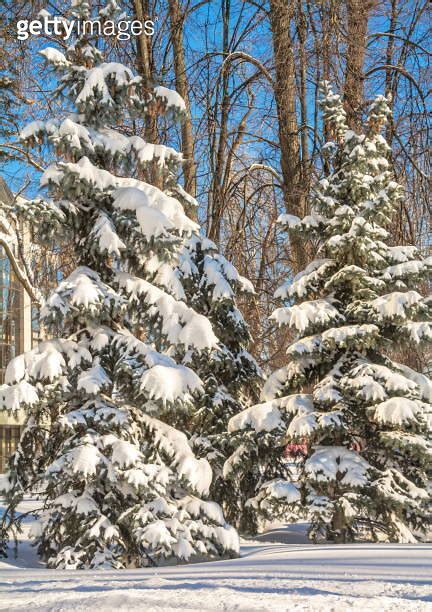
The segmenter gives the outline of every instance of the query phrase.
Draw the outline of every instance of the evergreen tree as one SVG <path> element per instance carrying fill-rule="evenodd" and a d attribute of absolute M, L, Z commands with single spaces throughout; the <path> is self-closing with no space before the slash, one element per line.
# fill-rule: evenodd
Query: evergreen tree
<path fill-rule="evenodd" d="M 304 271 L 278 289 L 277 296 L 287 303 L 273 313 L 273 320 L 296 329 L 297 337 L 288 350 L 288 364 L 269 378 L 262 393 L 264 402 L 231 419 L 230 428 L 245 436 L 264 430 L 277 441 L 307 444 L 307 453 L 298 472 L 289 479 L 277 479 L 265 483 L 251 503 L 265 513 L 286 512 L 298 517 L 306 512 L 311 521 L 310 537 L 342 542 L 368 538 L 387 541 L 414 542 L 426 531 L 431 519 L 432 382 L 427 377 L 392 359 L 392 355 L 400 346 L 432 341 L 431 299 L 422 297 L 418 289 L 432 269 L 432 258 L 423 259 L 414 246 L 392 246 L 388 226 L 395 208 L 404 196 L 402 188 L 394 181 L 389 163 L 390 149 L 380 133 L 390 113 L 386 99 L 380 95 L 371 106 L 364 134 L 357 134 L 347 128 L 341 99 L 324 82 L 322 106 L 324 117 L 335 139 L 324 146 L 329 170 L 316 187 L 311 204 L 312 213 L 302 220 L 290 215 L 282 215 L 280 221 L 306 239 L 311 236 L 320 243 L 317 257 Z"/>
<path fill-rule="evenodd" d="M 6 370 L 6 384 L 0 388 L 0 407 L 12 411 L 24 408 L 27 416 L 21 441 L 3 483 L 9 506 L 3 521 L 3 539 L 20 526 L 14 510 L 24 494 L 37 490 L 41 505 L 34 534 L 41 558 L 52 568 L 137 567 L 158 563 L 218 558 L 238 554 L 237 532 L 226 523 L 220 506 L 205 499 L 213 476 L 208 461 L 195 458 L 185 434 L 165 423 L 166 414 L 191 411 L 203 385 L 196 372 L 167 355 L 189 350 L 210 352 L 218 343 L 209 321 L 174 296 L 182 291 L 176 268 L 181 244 L 199 227 L 187 218 L 179 201 L 146 182 L 128 177 L 145 175 L 148 165 L 157 163 L 162 175 L 173 175 L 182 158 L 173 150 L 132 135 L 132 127 L 149 113 L 180 113 L 185 106 L 178 94 L 161 87 L 145 91 L 141 79 L 120 63 L 106 63 L 88 37 L 81 37 L 63 53 L 53 48 L 44 49 L 43 54 L 60 79 L 57 93 L 72 112 L 46 122 L 35 121 L 20 134 L 27 144 L 48 143 L 61 158 L 47 169 L 40 180 L 53 199 L 21 203 L 14 211 L 32 225 L 39 241 L 55 233 L 58 239 L 73 242 L 78 268 L 62 281 L 42 307 L 41 318 L 52 338 L 13 360 Z M 88 2 L 72 1 L 72 18 L 91 18 Z M 99 18 L 115 13 L 115 3 L 110 2 Z"/>
<path fill-rule="evenodd" d="M 187 302 L 194 310 L 208 317 L 219 340 L 218 345 L 210 353 L 205 355 L 188 351 L 183 360 L 186 365 L 190 365 L 203 381 L 204 393 L 201 397 L 197 410 L 188 423 L 197 454 L 206 458 L 212 466 L 214 476 L 210 490 L 212 499 L 221 504 L 228 520 L 244 533 L 256 531 L 256 516 L 243 506 L 254 493 L 257 484 L 255 468 L 236 476 L 228 468 L 223 475 L 223 465 L 234 451 L 233 440 L 227 431 L 228 421 L 235 415 L 254 403 L 259 396 L 259 388 L 262 378 L 260 368 L 247 349 L 250 339 L 248 327 L 236 304 L 238 294 L 253 295 L 253 286 L 218 252 L 215 244 L 208 239 L 195 234 L 186 244 L 180 260 L 180 270 Z"/>

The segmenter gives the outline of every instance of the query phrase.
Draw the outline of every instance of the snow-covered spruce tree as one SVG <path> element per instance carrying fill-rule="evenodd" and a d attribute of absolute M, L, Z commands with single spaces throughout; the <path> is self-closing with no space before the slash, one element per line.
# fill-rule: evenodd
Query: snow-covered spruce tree
<path fill-rule="evenodd" d="M 234 451 L 233 438 L 226 432 L 229 419 L 257 401 L 262 375 L 259 367 L 247 349 L 251 339 L 247 324 L 236 304 L 236 297 L 242 294 L 250 296 L 255 292 L 250 282 L 239 274 L 235 267 L 219 253 L 215 244 L 208 239 L 195 234 L 186 244 L 182 253 L 179 267 L 187 302 L 195 311 L 208 317 L 220 342 L 210 353 L 203 354 L 189 350 L 182 361 L 193 368 L 203 382 L 204 392 L 197 404 L 197 410 L 186 423 L 197 454 L 206 458 L 212 467 L 214 476 L 210 490 L 211 498 L 221 504 L 227 519 L 242 532 L 250 532 L 256 530 L 256 519 L 250 509 L 244 507 L 246 501 L 254 494 L 258 482 L 255 465 L 237 475 L 228 471 L 223 475 L 223 464 Z"/>
<path fill-rule="evenodd" d="M 52 568 L 130 567 L 237 555 L 239 538 L 216 503 L 205 500 L 213 476 L 207 460 L 195 458 L 185 435 L 162 421 L 166 412 L 189 411 L 203 384 L 194 371 L 155 349 L 157 345 L 209 351 L 218 343 L 209 321 L 172 295 L 181 289 L 175 268 L 183 239 L 199 228 L 187 218 L 179 202 L 146 182 L 127 176 L 144 174 L 148 163 L 157 160 L 161 173 L 173 171 L 180 156 L 170 148 L 144 142 L 141 137 L 130 135 L 131 120 L 145 118 L 146 113 L 182 110 L 182 101 L 176 93 L 164 89 L 144 90 L 141 79 L 120 63 L 104 63 L 98 50 L 85 39 L 78 39 L 64 54 L 52 47 L 41 52 L 60 78 L 57 92 L 73 112 L 46 122 L 34 122 L 21 133 L 26 143 L 47 142 L 63 158 L 46 169 L 40 184 L 47 187 L 53 200 L 37 200 L 21 206 L 17 212 L 33 223 L 38 237 L 56 230 L 58 238 L 73 242 L 78 268 L 60 283 L 43 307 L 40 318 L 54 337 L 13 360 L 7 368 L 5 385 L 0 388 L 0 406 L 9 411 L 25 408 L 27 417 L 22 438 L 3 483 L 9 505 L 3 523 L 3 540 L 20 525 L 14 510 L 24 494 L 37 490 L 41 506 L 35 535 L 40 557 Z M 72 17 L 89 17 L 87 3 L 73 1 Z"/>
<path fill-rule="evenodd" d="M 308 452 L 295 479 L 267 481 L 252 503 L 266 514 L 285 510 L 297 516 L 308 515 L 311 521 L 310 538 L 343 542 L 367 538 L 386 541 L 415 542 L 431 523 L 432 383 L 426 376 L 392 360 L 392 355 L 401 345 L 428 342 L 432 339 L 431 299 L 422 297 L 418 289 L 432 269 L 432 258 L 424 260 L 414 246 L 391 246 L 391 236 L 385 228 L 391 221 L 392 212 L 403 197 L 403 190 L 393 179 L 389 162 L 390 150 L 380 131 L 390 112 L 385 98 L 381 96 L 372 104 L 364 134 L 356 134 L 347 128 L 341 99 L 324 82 L 322 106 L 324 116 L 333 133 L 334 141 L 325 145 L 330 171 L 317 185 L 311 204 L 312 213 L 302 220 L 289 215 L 282 215 L 281 222 L 304 237 L 313 236 L 320 244 L 317 258 L 301 273 L 278 289 L 277 295 L 288 304 L 276 310 L 272 316 L 280 325 L 288 325 L 297 331 L 297 337 L 288 350 L 288 364 L 268 379 L 263 391 L 264 403 L 251 408 L 231 420 L 229 428 L 245 435 L 264 430 L 278 440 L 307 443 Z"/>

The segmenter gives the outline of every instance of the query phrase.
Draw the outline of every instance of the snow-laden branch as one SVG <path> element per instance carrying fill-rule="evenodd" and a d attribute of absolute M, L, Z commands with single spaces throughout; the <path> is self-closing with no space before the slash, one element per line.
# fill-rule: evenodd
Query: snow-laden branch
<path fill-rule="evenodd" d="M 222 75 L 227 68 L 229 64 L 238 59 L 252 64 L 259 69 L 259 70 L 272 86 L 274 86 L 274 81 L 268 70 L 266 68 L 261 62 L 252 56 L 248 54 L 243 52 L 238 51 L 232 53 L 227 56 L 222 65 L 221 69 Z"/>
<path fill-rule="evenodd" d="M 284 182 L 282 178 L 276 170 L 272 167 L 264 164 L 254 163 L 248 169 L 248 173 L 259 170 L 267 172 L 271 174 L 277 180 L 280 185 Z"/>

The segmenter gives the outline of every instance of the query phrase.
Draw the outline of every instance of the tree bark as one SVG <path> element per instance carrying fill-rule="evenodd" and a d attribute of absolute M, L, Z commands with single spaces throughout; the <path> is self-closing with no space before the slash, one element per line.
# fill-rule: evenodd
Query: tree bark
<path fill-rule="evenodd" d="M 154 85 L 154 80 L 151 42 L 151 38 L 143 33 L 137 37 L 137 68 L 140 75 L 143 79 L 144 86 L 150 93 Z M 145 137 L 146 141 L 153 144 L 158 143 L 158 137 L 157 116 L 156 112 L 148 112 L 145 123 Z M 134 6 L 135 18 L 143 23 L 145 22 L 149 15 L 148 11 L 147 0 L 134 0 Z M 157 187 L 162 188 L 162 178 L 158 166 L 155 162 L 150 162 L 149 176 L 151 183 Z"/>
<path fill-rule="evenodd" d="M 214 147 L 217 148 L 214 163 L 213 173 L 209 203 L 208 237 L 218 245 L 220 241 L 221 228 L 224 206 L 224 194 L 223 190 L 224 164 L 228 138 L 228 124 L 231 101 L 230 102 L 229 83 L 229 70 L 223 70 L 221 77 L 221 86 L 220 96 L 222 100 L 220 107 L 219 124 L 219 132 L 218 143 L 216 137 L 216 130 L 213 138 Z M 229 54 L 230 48 L 230 42 L 229 38 L 230 30 L 230 22 L 231 0 L 223 0 L 222 5 L 222 16 L 223 20 L 222 29 L 222 51 L 225 57 Z"/>
<path fill-rule="evenodd" d="M 393 63 L 393 55 L 395 43 L 394 35 L 396 31 L 398 12 L 398 0 L 391 0 L 391 9 L 389 29 L 389 33 L 390 35 L 387 40 L 386 59 L 386 65 L 390 67 Z M 393 73 L 391 69 L 387 67 L 386 71 L 385 82 L 385 93 L 386 97 L 392 96 L 389 105 L 392 111 L 394 106 L 393 89 Z M 388 121 L 386 128 L 386 139 L 389 145 L 392 146 L 394 124 L 393 121 L 393 113 Z"/>
<path fill-rule="evenodd" d="M 150 38 L 143 33 L 137 37 L 137 60 L 139 72 L 143 79 L 145 87 L 150 90 L 153 86 L 152 52 Z M 146 135 L 149 142 L 157 143 L 157 138 L 156 117 L 149 117 L 147 122 Z M 144 5 L 145 0 L 134 0 L 135 17 L 143 23 L 147 17 L 147 9 Z"/>
<path fill-rule="evenodd" d="M 169 0 L 170 24 L 176 86 L 177 91 L 185 101 L 186 111 L 182 124 L 182 151 L 184 158 L 184 187 L 187 192 L 194 197 L 196 196 L 196 165 L 194 155 L 194 137 L 193 133 L 191 115 L 189 95 L 189 86 L 186 74 L 185 58 L 183 37 L 184 17 L 179 0 Z"/>
<path fill-rule="evenodd" d="M 297 29 L 299 41 L 299 69 L 300 91 L 301 132 L 301 155 L 303 183 L 306 187 L 309 183 L 309 149 L 307 99 L 307 91 L 306 87 L 307 75 L 306 69 L 307 65 L 305 50 L 305 45 L 307 37 L 307 25 L 306 16 L 303 10 L 302 0 L 298 0 L 297 23 Z"/>
<path fill-rule="evenodd" d="M 318 65 L 321 66 L 320 75 L 320 79 L 334 83 L 337 72 L 337 59 L 341 26 L 341 3 L 337 0 L 326 0 L 322 2 L 320 10 L 321 32 L 321 41 L 318 33 L 318 40 L 315 44 L 317 52 L 319 56 Z M 323 131 L 326 142 L 330 139 L 330 129 L 325 120 L 323 126 Z M 324 160 L 324 169 L 329 172 L 328 161 Z"/>
<path fill-rule="evenodd" d="M 270 24 L 272 33 L 275 68 L 275 83 L 274 90 L 277 109 L 279 137 L 281 152 L 281 167 L 283 180 L 284 202 L 287 213 L 302 217 L 305 212 L 305 193 L 302 185 L 301 156 L 298 125 L 296 110 L 296 76 L 293 43 L 290 29 L 291 23 L 295 16 L 296 8 L 294 0 L 270 0 Z M 307 260 L 305 245 L 295 236 L 290 236 L 292 269 L 295 273 L 304 268 Z"/>
<path fill-rule="evenodd" d="M 373 4 L 371 0 L 347 0 L 347 36 L 346 65 L 344 89 L 344 100 L 348 126 L 354 130 L 360 130 L 362 123 L 362 115 L 364 104 L 364 64 L 366 51 L 368 24 L 370 12 Z"/>

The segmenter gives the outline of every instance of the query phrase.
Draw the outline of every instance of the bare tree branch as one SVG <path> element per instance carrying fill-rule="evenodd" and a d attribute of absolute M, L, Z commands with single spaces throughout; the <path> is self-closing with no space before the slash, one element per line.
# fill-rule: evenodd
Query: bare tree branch
<path fill-rule="evenodd" d="M 243 52 L 237 51 L 227 56 L 224 61 L 221 68 L 222 74 L 226 71 L 229 64 L 236 60 L 240 59 L 244 62 L 247 62 L 252 64 L 259 69 L 259 70 L 272 86 L 274 86 L 274 81 L 272 77 L 268 71 L 262 63 L 258 60 L 252 56 L 248 54 Z"/>

